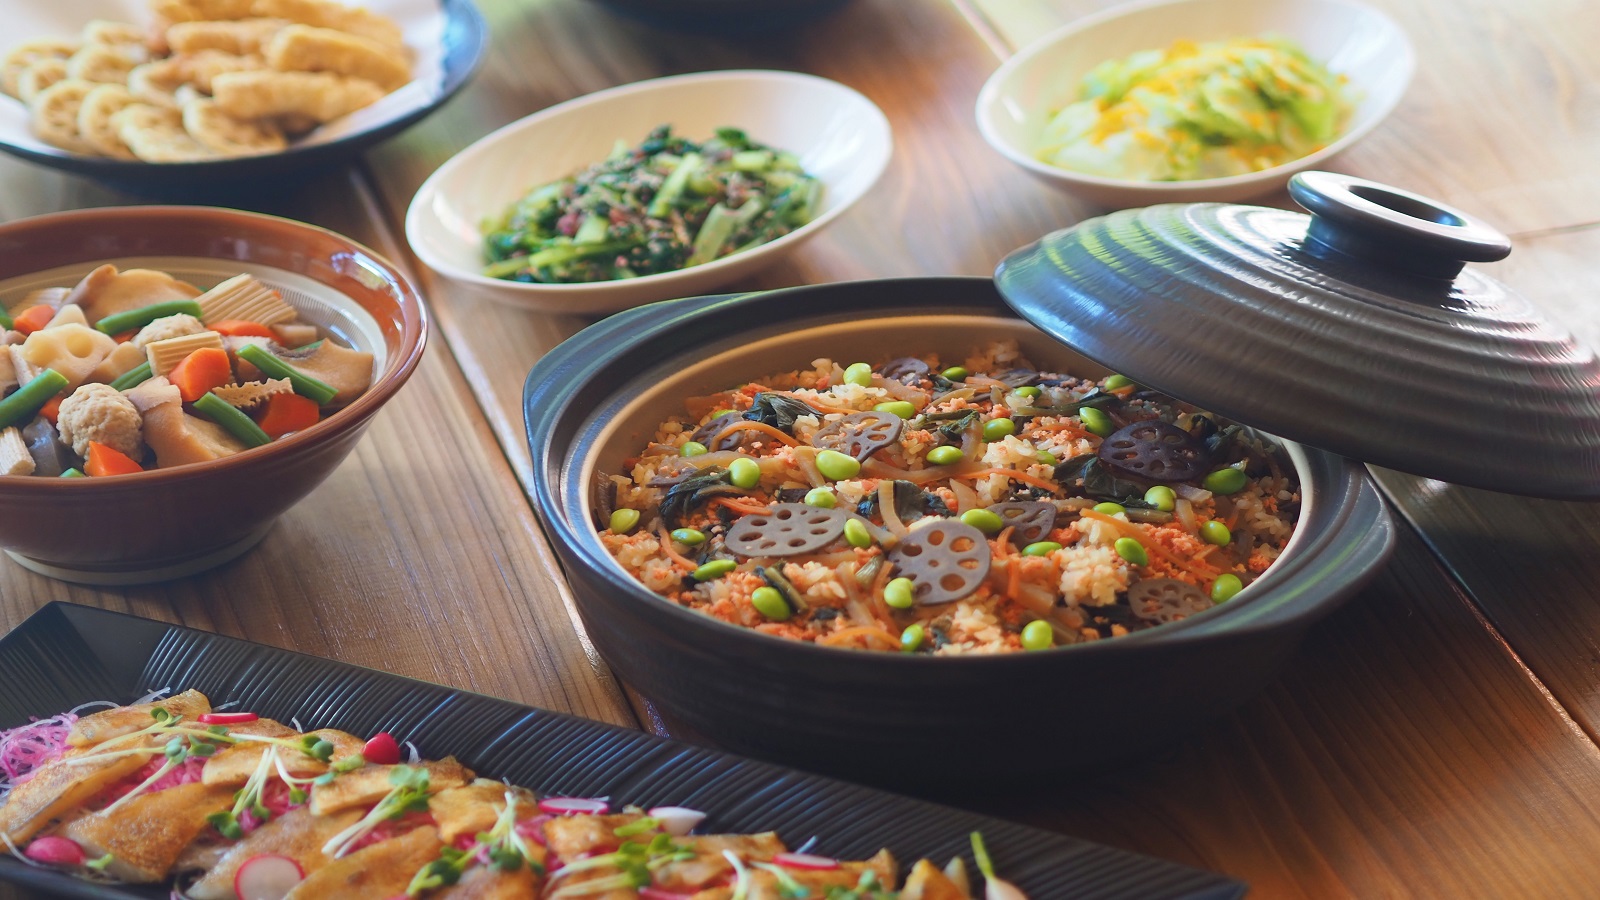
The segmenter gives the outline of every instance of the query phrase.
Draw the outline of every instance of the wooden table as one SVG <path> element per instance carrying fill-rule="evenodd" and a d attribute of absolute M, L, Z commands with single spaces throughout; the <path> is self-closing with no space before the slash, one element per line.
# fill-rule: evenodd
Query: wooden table
<path fill-rule="evenodd" d="M 531 471 L 518 405 L 523 376 L 539 355 L 586 323 L 579 318 L 530 314 L 477 301 L 427 273 L 405 249 L 399 224 L 411 195 L 429 172 L 470 141 L 505 122 L 585 92 L 643 78 L 710 68 L 769 67 L 805 70 L 857 87 L 885 109 L 897 136 L 896 160 L 872 196 L 789 262 L 740 287 L 757 288 L 878 276 L 987 273 L 1006 251 L 1096 211 L 1035 185 L 983 145 L 971 122 L 977 88 L 1002 57 L 1045 30 L 1112 3 L 1097 0 L 859 0 L 829 19 L 770 36 L 723 40 L 660 33 L 578 0 L 479 0 L 493 30 L 493 51 L 473 86 L 438 115 L 368 155 L 361 165 L 235 203 L 315 222 L 355 236 L 411 269 L 429 297 L 439 325 L 424 364 L 326 486 L 286 515 L 258 549 L 219 571 L 159 586 L 99 590 L 65 585 L 0 562 L 0 629 L 8 629 L 51 599 L 134 612 L 634 727 L 668 728 L 613 678 L 585 641 L 565 583 L 518 483 Z M 986 810 L 1091 839 L 1222 871 L 1252 882 L 1257 896 L 1594 896 L 1600 883 L 1600 528 L 1590 506 L 1524 500 L 1382 471 L 1376 475 L 1406 523 L 1395 560 L 1362 595 L 1313 631 L 1282 679 L 1236 714 L 1193 737 L 1026 797 L 985 801 Z M 1517 251 L 1490 272 L 1532 297 L 1592 345 L 1600 345 L 1600 265 L 1600 173 L 1589 163 L 1600 140 L 1600 8 L 1568 0 L 1371 0 L 1402 22 L 1419 46 L 1418 77 L 1395 115 L 1333 168 L 1410 188 L 1482 215 L 1512 234 Z M 137 200 L 9 159 L 0 160 L 0 219 Z M 1485 440 L 1516 441 L 1485 422 Z"/>

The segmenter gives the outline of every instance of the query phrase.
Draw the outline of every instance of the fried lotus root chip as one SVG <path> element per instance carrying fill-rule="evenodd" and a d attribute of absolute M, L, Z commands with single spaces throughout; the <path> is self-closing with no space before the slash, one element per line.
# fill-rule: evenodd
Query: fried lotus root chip
<path fill-rule="evenodd" d="M 926 377 L 931 374 L 931 367 L 921 359 L 914 357 L 902 357 L 885 363 L 878 371 L 883 377 L 907 383 Z"/>
<path fill-rule="evenodd" d="M 77 126 L 80 136 L 97 152 L 110 158 L 135 159 L 134 154 L 120 136 L 112 121 L 115 114 L 138 101 L 134 94 L 125 87 L 117 84 L 102 84 L 97 86 L 86 95 L 79 110 Z"/>
<path fill-rule="evenodd" d="M 886 555 L 898 576 L 909 578 L 913 583 L 913 595 L 918 605 L 937 605 L 956 601 L 974 592 L 987 576 L 992 564 L 990 548 L 982 532 L 958 520 L 943 519 L 914 531 Z"/>
<path fill-rule="evenodd" d="M 369 80 L 389 90 L 395 89 L 410 80 L 410 69 L 404 54 L 398 53 L 392 47 L 371 39 L 331 29 L 295 24 L 279 30 L 266 45 L 263 54 L 271 67 L 283 71 L 300 71 L 327 72 Z"/>
<path fill-rule="evenodd" d="M 143 48 L 135 45 L 87 44 L 67 60 L 68 77 L 95 82 L 125 85 L 129 72 L 136 66 L 147 61 Z"/>
<path fill-rule="evenodd" d="M 1180 620 L 1212 608 L 1216 605 L 1200 588 L 1177 579 L 1165 578 L 1148 578 L 1136 582 L 1128 588 L 1128 600 L 1133 613 L 1139 618 L 1160 623 L 1167 623 Z"/>
<path fill-rule="evenodd" d="M 176 109 L 135 102 L 114 115 L 112 121 L 120 137 L 137 158 L 147 162 L 160 163 L 183 162 L 214 158 L 214 154 L 188 134 L 184 127 L 181 113 Z"/>
<path fill-rule="evenodd" d="M 31 104 L 34 98 L 46 88 L 65 79 L 67 75 L 66 60 L 55 57 L 48 57 L 36 61 L 23 69 L 17 79 L 17 96 L 25 103 Z"/>
<path fill-rule="evenodd" d="M 1045 539 L 1054 527 L 1057 511 L 1053 503 L 1038 501 L 1008 501 L 989 506 L 988 510 L 1000 516 L 1004 525 L 1014 527 L 1010 540 L 1020 548 Z"/>
<path fill-rule="evenodd" d="M 903 431 L 903 419 L 891 413 L 872 411 L 865 411 L 848 414 L 820 429 L 811 439 L 812 446 L 822 449 L 830 449 L 843 453 L 863 462 L 875 452 L 889 446 L 898 440 Z"/>
<path fill-rule="evenodd" d="M 31 127 L 40 139 L 56 147 L 78 153 L 93 153 L 94 149 L 78 131 L 78 116 L 84 99 L 96 87 L 96 83 L 68 77 L 39 92 L 31 105 Z"/>
<path fill-rule="evenodd" d="M 74 41 L 59 39 L 44 38 L 24 42 L 11 49 L 0 61 L 0 91 L 14 97 L 20 97 L 18 90 L 18 81 L 24 69 L 43 59 L 59 59 L 64 62 L 76 52 L 79 45 Z"/>
<path fill-rule="evenodd" d="M 187 84 L 188 78 L 183 61 L 175 58 L 169 58 L 139 65 L 129 72 L 127 86 L 139 101 L 156 106 L 177 109 L 179 105 L 176 94 L 180 88 Z"/>
<path fill-rule="evenodd" d="M 328 73 L 264 71 L 231 72 L 219 75 L 212 82 L 213 95 L 221 109 L 236 118 L 298 117 L 325 123 L 371 104 L 382 98 L 385 92 L 378 84 L 362 79 L 348 78 Z"/>
<path fill-rule="evenodd" d="M 81 32 L 82 41 L 86 44 L 121 45 L 134 45 L 142 48 L 146 37 L 139 27 L 128 23 L 102 19 L 94 19 L 85 24 Z"/>
<path fill-rule="evenodd" d="M 182 123 L 189 135 L 202 145 L 220 156 L 230 157 L 256 155 L 278 152 L 286 148 L 287 140 L 281 130 L 269 120 L 244 121 L 232 117 L 218 109 L 214 101 L 203 98 L 194 98 L 184 103 L 182 110 Z"/>
<path fill-rule="evenodd" d="M 767 513 L 744 515 L 729 527 L 726 537 L 726 546 L 731 551 L 744 557 L 778 557 L 799 555 L 818 551 L 842 537 L 849 514 L 841 510 L 814 507 L 801 503 L 781 503 L 773 505 Z"/>
<path fill-rule="evenodd" d="M 217 50 L 202 50 L 176 58 L 182 63 L 185 79 L 202 93 L 210 94 L 214 92 L 216 79 L 227 73 L 265 71 L 265 60 L 257 55 L 239 55 Z"/>
<path fill-rule="evenodd" d="M 1208 458 L 1203 445 L 1184 430 L 1163 421 L 1152 419 L 1131 424 L 1106 437 L 1096 453 L 1103 462 L 1121 471 L 1156 482 L 1173 483 L 1188 481 L 1203 475 Z"/>

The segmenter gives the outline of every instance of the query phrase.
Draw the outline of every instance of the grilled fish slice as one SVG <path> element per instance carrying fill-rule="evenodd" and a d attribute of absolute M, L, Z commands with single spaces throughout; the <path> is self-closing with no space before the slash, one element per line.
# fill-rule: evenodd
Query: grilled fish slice
<path fill-rule="evenodd" d="M 444 842 L 453 845 L 458 838 L 490 831 L 494 827 L 505 807 L 505 795 L 510 790 L 518 799 L 518 820 L 525 820 L 540 815 L 534 794 L 526 789 L 508 786 L 501 782 L 487 779 L 479 779 L 464 787 L 444 791 L 431 798 L 428 811 L 433 816 Z"/>
<path fill-rule="evenodd" d="M 860 882 L 863 872 L 871 869 L 885 890 L 892 891 L 896 880 L 896 868 L 892 855 L 884 849 L 870 860 L 862 862 L 844 861 L 837 869 L 823 870 L 787 869 L 787 874 L 802 887 L 812 889 L 811 896 L 820 897 L 830 893 L 829 888 L 855 888 Z M 783 885 L 774 874 L 756 867 L 749 874 L 747 900 L 783 900 L 790 896 L 783 891 Z M 731 884 L 698 891 L 692 895 L 693 900 L 730 900 L 736 890 Z M 924 895 L 926 900 L 957 898 L 966 898 L 968 894 L 959 893 L 952 895 Z M 657 876 L 657 885 L 663 884 Z"/>
<path fill-rule="evenodd" d="M 358 807 L 364 810 L 376 804 L 394 788 L 388 777 L 397 766 L 369 765 L 342 775 L 330 783 L 313 786 L 310 810 L 318 815 Z M 430 794 L 464 786 L 474 778 L 473 773 L 461 765 L 452 756 L 440 761 L 421 761 L 417 767 L 428 769 Z"/>
<path fill-rule="evenodd" d="M 493 866 L 476 865 L 466 871 L 457 884 L 432 895 L 437 900 L 525 900 L 539 896 L 541 880 L 530 867 L 525 865 L 512 872 L 504 872 Z"/>
<path fill-rule="evenodd" d="M 421 868 L 439 857 L 439 852 L 444 846 L 435 827 L 426 825 L 360 849 L 315 871 L 286 895 L 285 900 L 359 900 L 403 895 L 414 876 Z"/>
<path fill-rule="evenodd" d="M 86 754 L 70 751 L 59 759 L 41 766 L 30 779 L 14 789 L 0 809 L 0 833 L 19 847 L 46 827 L 84 804 L 110 786 L 134 773 L 146 764 L 149 757 L 142 755 L 121 756 L 80 763 L 72 762 Z"/>
<path fill-rule="evenodd" d="M 928 860 L 924 859 L 918 861 L 907 878 L 906 883 L 900 894 L 901 900 L 968 900 L 969 892 Z"/>
<path fill-rule="evenodd" d="M 76 818 L 64 825 L 61 834 L 81 845 L 90 859 L 97 859 L 111 853 L 114 858 L 104 873 L 123 882 L 150 883 L 164 880 L 181 854 L 208 825 L 206 815 L 227 808 L 232 799 L 232 788 L 190 783 L 140 795 L 113 811 L 96 812 Z"/>
<path fill-rule="evenodd" d="M 695 891 L 734 874 L 733 866 L 723 854 L 724 850 L 732 851 L 743 860 L 768 860 L 787 849 L 774 832 L 752 835 L 712 835 L 678 838 L 673 843 L 688 846 L 695 854 L 694 858 L 665 864 L 655 872 L 655 883 L 665 890 L 681 892 Z"/>
<path fill-rule="evenodd" d="M 194 900 L 234 900 L 233 882 L 239 868 L 252 857 L 262 854 L 275 854 L 293 858 L 305 873 L 312 873 L 329 863 L 330 859 L 321 849 L 329 840 L 361 819 L 365 811 L 352 809 L 329 815 L 312 815 L 307 807 L 298 807 L 269 822 L 247 835 L 224 853 L 200 879 L 183 892 Z"/>
<path fill-rule="evenodd" d="M 202 776 L 206 784 L 243 785 L 254 773 L 269 745 L 254 741 L 243 741 L 222 750 L 207 760 Z M 327 765 L 298 751 L 281 748 L 279 757 L 290 774 L 297 777 L 309 777 L 321 774 L 327 770 Z M 295 740 L 301 737 L 300 733 L 273 720 L 261 719 L 256 722 L 229 728 L 231 733 Z M 309 734 L 334 743 L 333 760 L 360 753 L 364 741 L 345 732 L 333 730 L 320 730 Z"/>
<path fill-rule="evenodd" d="M 73 747 L 86 747 L 141 730 L 155 724 L 152 711 L 158 707 L 192 722 L 198 716 L 211 712 L 211 706 L 207 697 L 198 691 L 190 690 L 177 695 L 147 703 L 110 709 L 82 717 L 72 724 L 67 741 Z M 114 266 L 103 266 L 84 280 L 74 292 L 78 297 L 74 300 L 70 294 L 67 301 L 82 306 L 95 300 L 101 291 L 120 279 Z M 153 279 L 149 291 L 168 291 L 166 283 L 172 279 L 163 273 L 153 273 L 163 278 Z M 133 276 L 131 283 L 139 281 L 138 270 L 131 270 L 123 275 Z M 158 299 L 183 299 L 176 295 L 170 297 L 163 293 Z"/>

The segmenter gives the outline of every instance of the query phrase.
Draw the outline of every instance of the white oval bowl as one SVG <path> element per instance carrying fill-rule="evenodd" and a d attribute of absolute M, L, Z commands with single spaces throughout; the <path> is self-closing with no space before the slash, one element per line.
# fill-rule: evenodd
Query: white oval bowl
<path fill-rule="evenodd" d="M 507 303 L 548 312 L 602 314 L 658 300 L 704 293 L 777 261 L 828 225 L 871 188 L 888 164 L 892 149 L 891 129 L 883 112 L 859 92 L 827 79 L 790 71 L 734 70 L 665 77 L 612 88 L 567 101 L 504 126 L 457 153 L 429 177 L 412 200 L 406 219 L 406 236 L 417 257 L 439 274 L 474 287 L 482 294 Z M 631 279 L 575 284 L 530 284 L 485 277 L 481 220 L 498 216 L 532 187 L 562 178 L 607 157 L 618 138 L 634 146 L 654 127 L 670 123 L 676 133 L 697 141 L 709 139 L 717 127 L 739 127 L 759 142 L 796 153 L 803 167 L 825 185 L 820 210 L 811 222 L 774 241 L 699 266 Z"/>
<path fill-rule="evenodd" d="M 1400 101 L 1415 69 L 1415 53 L 1403 30 L 1386 15 L 1354 0 L 1159 0 L 1113 9 L 1072 22 L 1033 43 L 1006 62 L 988 79 L 979 94 L 976 110 L 978 128 L 989 145 L 1029 173 L 1051 185 L 1107 207 L 1137 207 L 1166 202 L 1239 201 L 1283 189 L 1292 174 L 1318 166 L 1354 144 L 1379 124 Z M 1167 182 L 1123 180 L 1082 174 L 1045 163 L 1033 155 L 1052 113 L 1076 98 L 1081 78 L 1099 63 L 1149 49 L 1162 48 L 1179 39 L 1210 41 L 1278 34 L 1299 43 L 1310 56 L 1348 79 L 1348 90 L 1355 107 L 1341 137 L 1319 151 L 1273 168 L 1231 177 Z"/>

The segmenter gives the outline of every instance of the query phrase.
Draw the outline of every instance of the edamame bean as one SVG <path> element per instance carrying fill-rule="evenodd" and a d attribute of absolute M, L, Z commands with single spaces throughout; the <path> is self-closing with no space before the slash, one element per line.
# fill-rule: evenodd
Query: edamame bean
<path fill-rule="evenodd" d="M 1014 421 L 1009 418 L 995 418 L 985 423 L 982 430 L 982 435 L 985 441 L 992 442 L 997 442 L 1015 433 L 1016 427 Z"/>
<path fill-rule="evenodd" d="M 759 483 L 761 475 L 760 465 L 752 459 L 741 457 L 730 462 L 728 469 L 728 476 L 730 483 L 736 487 L 747 489 L 756 487 Z"/>
<path fill-rule="evenodd" d="M 1126 376 L 1119 374 L 1113 374 L 1107 378 L 1104 384 L 1105 389 L 1109 391 L 1114 391 L 1134 384 L 1134 382 Z"/>
<path fill-rule="evenodd" d="M 680 446 L 680 455 L 683 457 L 691 457 L 701 455 L 708 452 L 708 448 L 702 443 L 695 441 L 689 441 Z"/>
<path fill-rule="evenodd" d="M 714 411 L 708 421 L 714 420 L 722 416 L 738 412 L 739 411 L 731 408 L 721 408 Z"/>
<path fill-rule="evenodd" d="M 904 630 L 901 636 L 901 645 L 904 652 L 914 652 L 922 645 L 925 635 L 924 627 L 918 623 L 913 623 Z"/>
<path fill-rule="evenodd" d="M 1057 542 L 1051 541 L 1040 541 L 1029 544 L 1023 548 L 1022 554 L 1028 556 L 1042 557 L 1059 550 L 1063 549 L 1063 545 Z"/>
<path fill-rule="evenodd" d="M 819 487 L 809 490 L 802 501 L 807 505 L 819 508 L 830 509 L 836 507 L 836 499 L 832 491 L 827 488 Z"/>
<path fill-rule="evenodd" d="M 1039 387 L 1033 386 L 1023 386 L 1015 389 L 1012 393 L 1031 399 L 1039 397 L 1042 393 Z"/>
<path fill-rule="evenodd" d="M 961 521 L 975 528 L 987 535 L 998 534 L 1004 527 L 1003 519 L 997 514 L 986 509 L 972 509 L 960 515 Z"/>
<path fill-rule="evenodd" d="M 1092 509 L 1095 511 L 1105 515 L 1116 515 L 1126 513 L 1126 508 L 1120 504 L 1113 502 L 1107 501 L 1096 504 Z"/>
<path fill-rule="evenodd" d="M 958 366 L 953 366 L 944 370 L 940 373 L 942 377 L 950 381 L 960 381 L 966 379 L 970 373 L 964 367 Z"/>
<path fill-rule="evenodd" d="M 857 362 L 852 364 L 845 369 L 843 378 L 846 383 L 861 386 L 870 386 L 872 382 L 872 370 L 869 364 Z"/>
<path fill-rule="evenodd" d="M 1200 535 L 1206 542 L 1219 546 L 1227 546 L 1231 541 L 1231 530 L 1222 521 L 1212 520 L 1202 524 L 1199 529 Z"/>
<path fill-rule="evenodd" d="M 626 534 L 638 525 L 641 516 L 638 510 L 626 508 L 620 508 L 613 511 L 609 520 L 609 527 L 612 532 L 618 534 Z"/>
<path fill-rule="evenodd" d="M 1079 418 L 1087 431 L 1101 437 L 1106 437 L 1110 435 L 1116 430 L 1115 423 L 1107 413 L 1095 407 L 1083 407 L 1078 410 Z"/>
<path fill-rule="evenodd" d="M 693 579 L 701 582 L 713 580 L 734 570 L 738 565 L 734 560 L 724 559 L 713 559 L 699 566 L 692 574 Z"/>
<path fill-rule="evenodd" d="M 875 405 L 873 410 L 892 414 L 902 419 L 910 419 L 917 413 L 913 404 L 907 401 L 887 401 Z"/>
<path fill-rule="evenodd" d="M 790 618 L 793 612 L 779 590 L 769 586 L 765 586 L 756 589 L 752 592 L 751 603 L 765 618 L 775 621 L 784 621 Z"/>
<path fill-rule="evenodd" d="M 1243 587 L 1241 580 L 1235 575 L 1228 572 L 1219 576 L 1213 584 L 1210 594 L 1214 602 L 1219 604 L 1225 602 L 1241 591 Z"/>
<path fill-rule="evenodd" d="M 1176 495 L 1172 488 L 1162 485 L 1156 485 L 1148 489 L 1144 496 L 1145 502 L 1158 510 L 1171 512 L 1175 507 Z"/>
<path fill-rule="evenodd" d="M 1126 561 L 1137 566 L 1148 566 L 1148 555 L 1142 544 L 1136 539 L 1129 537 L 1121 537 L 1114 542 L 1114 548 L 1118 555 Z"/>
<path fill-rule="evenodd" d="M 825 477 L 835 481 L 843 480 L 852 478 L 858 474 L 862 464 L 852 457 L 834 450 L 823 450 L 816 455 L 815 463 L 820 473 Z"/>
<path fill-rule="evenodd" d="M 1054 644 L 1054 635 L 1053 630 L 1048 623 L 1043 620 L 1035 620 L 1030 622 L 1022 629 L 1021 636 L 1022 647 L 1026 650 L 1041 650 L 1051 648 Z"/>
<path fill-rule="evenodd" d="M 1242 470 L 1232 467 L 1227 467 L 1210 472 L 1203 480 L 1203 486 L 1208 490 L 1218 494 L 1230 494 L 1238 492 L 1246 486 L 1248 479 Z"/>
<path fill-rule="evenodd" d="M 850 518 L 845 524 L 843 533 L 847 543 L 851 546 L 857 548 L 866 548 L 872 546 L 872 537 L 869 531 L 860 519 Z"/>
<path fill-rule="evenodd" d="M 696 546 L 702 543 L 706 540 L 706 535 L 697 529 L 691 528 L 680 528 L 671 532 L 671 536 L 674 541 L 687 546 Z"/>
<path fill-rule="evenodd" d="M 1036 455 L 1036 460 L 1040 463 L 1046 465 L 1054 466 L 1059 464 L 1059 460 L 1052 452 L 1045 450 L 1040 450 Z"/>
<path fill-rule="evenodd" d="M 884 587 L 884 600 L 891 607 L 897 609 L 910 609 L 914 604 L 914 585 L 910 578 L 899 577 L 891 580 Z"/>
<path fill-rule="evenodd" d="M 935 465 L 952 465 L 960 462 L 965 458 L 960 448 L 953 446 L 941 446 L 934 448 L 927 453 L 926 458 L 929 463 Z"/>

